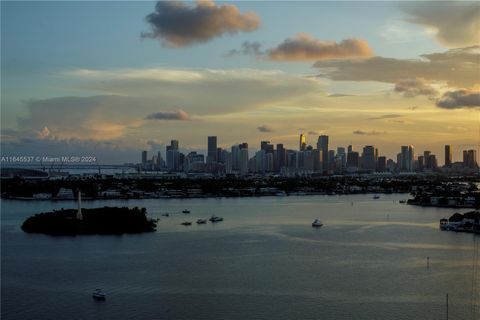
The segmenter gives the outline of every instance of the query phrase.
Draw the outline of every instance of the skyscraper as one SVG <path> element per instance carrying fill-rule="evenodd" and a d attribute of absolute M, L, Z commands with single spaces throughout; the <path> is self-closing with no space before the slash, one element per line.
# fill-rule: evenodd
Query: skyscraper
<path fill-rule="evenodd" d="M 208 148 L 207 159 L 207 163 L 217 162 L 217 136 L 208 136 Z"/>
<path fill-rule="evenodd" d="M 359 166 L 359 153 L 354 151 L 352 151 L 347 153 L 347 167 L 352 169 L 360 167 Z"/>
<path fill-rule="evenodd" d="M 240 149 L 239 164 L 239 168 L 240 174 L 247 174 L 248 172 L 248 164 L 249 160 L 248 149 L 248 145 L 247 143 L 243 143 L 239 145 Z"/>
<path fill-rule="evenodd" d="M 445 166 L 449 167 L 452 163 L 452 152 L 451 145 L 445 145 Z"/>
<path fill-rule="evenodd" d="M 375 170 L 376 166 L 375 157 L 375 148 L 372 146 L 366 146 L 363 148 L 362 159 L 362 168 L 368 170 Z"/>
<path fill-rule="evenodd" d="M 179 149 L 179 144 L 178 140 L 171 140 L 171 145 L 172 149 L 178 151 Z"/>
<path fill-rule="evenodd" d="M 302 134 L 304 133 L 300 134 L 299 145 L 299 149 L 300 151 L 304 151 L 306 148 L 306 138 L 304 134 Z"/>
<path fill-rule="evenodd" d="M 317 149 L 321 151 L 321 161 L 323 165 L 323 170 L 328 170 L 329 166 L 328 158 L 328 154 L 329 150 L 328 149 L 329 141 L 329 137 L 325 135 L 321 135 L 318 139 L 317 144 Z"/>
<path fill-rule="evenodd" d="M 379 156 L 377 160 L 377 169 L 375 169 L 379 172 L 385 172 L 386 170 L 387 164 L 387 160 L 385 156 Z"/>
<path fill-rule="evenodd" d="M 478 163 L 477 162 L 477 155 L 476 150 L 472 149 L 470 150 L 464 150 L 463 153 L 463 164 L 465 167 L 473 169 L 473 168 L 477 167 Z"/>
<path fill-rule="evenodd" d="M 412 172 L 414 171 L 414 147 L 410 145 L 411 146 L 402 146 L 401 149 L 400 159 L 401 165 L 399 166 L 401 171 Z"/>
<path fill-rule="evenodd" d="M 166 146 L 166 150 L 167 168 L 171 171 L 178 171 L 180 168 L 180 161 L 179 144 L 177 140 L 171 140 L 171 142 L 170 146 Z"/>
<path fill-rule="evenodd" d="M 143 166 L 145 166 L 147 162 L 147 151 L 142 151 L 141 156 L 141 162 Z"/>
<path fill-rule="evenodd" d="M 234 145 L 231 147 L 232 161 L 232 170 L 235 171 L 239 171 L 240 165 L 240 146 L 238 145 Z"/>
<path fill-rule="evenodd" d="M 286 166 L 286 151 L 284 148 L 283 144 L 277 144 L 276 160 L 275 161 L 276 171 L 278 171 L 282 169 L 282 168 Z"/>

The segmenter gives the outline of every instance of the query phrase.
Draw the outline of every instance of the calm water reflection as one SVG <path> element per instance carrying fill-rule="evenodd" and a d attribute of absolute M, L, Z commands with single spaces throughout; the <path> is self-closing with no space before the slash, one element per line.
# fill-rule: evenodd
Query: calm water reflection
<path fill-rule="evenodd" d="M 445 293 L 450 293 L 450 319 L 471 319 L 473 235 L 438 231 L 438 220 L 452 214 L 452 210 L 414 207 L 398 204 L 408 195 L 385 195 L 374 201 L 370 195 L 352 196 L 324 196 L 217 199 L 112 201 L 85 202 L 85 207 L 122 205 L 147 207 L 150 217 L 161 218 L 156 233 L 138 235 L 59 237 L 25 234 L 18 228 L 24 219 L 36 212 L 76 206 L 73 202 L 54 202 L 2 201 L 2 297 L 2 319 L 349 319 L 445 319 Z M 226 221 L 216 224 L 181 226 L 181 221 L 208 217 L 212 214 L 223 216 Z M 98 286 L 108 293 L 107 302 L 97 303 L 91 297 L 91 293 Z M 180 212 L 184 209 L 191 209 L 191 215 L 172 214 L 168 218 L 160 215 L 165 212 Z M 309 226 L 315 218 L 319 218 L 326 224 L 320 230 Z M 429 271 L 426 262 L 427 255 L 430 259 Z"/>

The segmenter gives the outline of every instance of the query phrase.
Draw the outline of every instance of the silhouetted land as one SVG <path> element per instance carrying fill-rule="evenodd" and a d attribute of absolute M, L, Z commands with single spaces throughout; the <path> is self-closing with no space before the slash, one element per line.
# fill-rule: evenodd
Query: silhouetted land
<path fill-rule="evenodd" d="M 31 233 L 41 233 L 51 235 L 76 235 L 99 234 L 103 235 L 112 234 L 117 235 L 127 233 L 136 233 L 151 232 L 156 230 L 156 222 L 146 217 L 146 209 L 136 207 L 131 209 L 126 207 L 102 207 L 104 208 L 82 209 L 83 220 L 76 219 L 77 210 L 73 209 L 65 209 L 49 212 L 37 214 L 25 220 L 21 227 L 24 232 Z"/>
<path fill-rule="evenodd" d="M 80 179 L 45 180 L 25 180 L 19 177 L 1 180 L 2 197 L 11 198 L 34 199 L 36 194 L 47 194 L 51 200 L 59 199 L 58 194 L 61 188 L 72 190 L 72 199 L 81 190 L 83 199 L 120 199 L 173 198 L 218 197 L 239 197 L 276 195 L 280 192 L 288 195 L 297 193 L 316 194 L 345 194 L 368 193 L 407 193 L 420 190 L 427 191 L 434 190 L 439 188 L 449 194 L 456 190 L 450 190 L 449 185 L 456 182 L 468 183 L 468 189 L 477 191 L 475 184 L 479 182 L 479 177 L 455 177 L 433 176 L 428 177 L 416 176 L 368 177 L 356 176 L 328 176 L 324 177 L 260 177 L 238 178 L 232 177 L 197 179 L 190 179 L 180 178 L 172 180 L 166 179 L 98 179 L 94 178 Z"/>

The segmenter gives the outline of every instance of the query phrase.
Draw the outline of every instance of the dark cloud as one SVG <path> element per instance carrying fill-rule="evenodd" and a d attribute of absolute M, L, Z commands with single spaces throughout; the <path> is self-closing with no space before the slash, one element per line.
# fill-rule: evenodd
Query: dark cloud
<path fill-rule="evenodd" d="M 186 121 L 190 121 L 191 119 L 187 112 L 184 111 L 180 109 L 177 109 L 179 110 L 162 112 L 153 113 L 149 115 L 144 119 L 148 120 L 173 120 Z"/>
<path fill-rule="evenodd" d="M 257 127 L 257 130 L 261 132 L 273 132 L 274 130 L 273 128 L 267 125 L 264 125 Z"/>
<path fill-rule="evenodd" d="M 164 44 L 173 47 L 182 47 L 191 45 L 195 43 L 203 43 L 227 33 L 234 34 L 241 31 L 245 32 L 249 32 L 257 29 L 260 23 L 259 17 L 253 13 L 241 13 L 236 6 L 228 4 L 218 6 L 212 1 L 198 1 L 195 6 L 187 5 L 179 1 L 157 1 L 154 12 L 146 16 L 146 21 L 150 24 L 152 31 L 141 35 L 145 38 L 153 38 L 162 40 Z"/>
<path fill-rule="evenodd" d="M 409 98 L 421 95 L 432 97 L 436 95 L 437 91 L 433 87 L 428 84 L 421 78 L 417 78 L 415 79 L 407 79 L 399 81 L 395 84 L 394 91 L 398 93 L 402 93 L 404 97 L 408 97 Z"/>
<path fill-rule="evenodd" d="M 370 131 L 366 131 L 358 129 L 358 130 L 353 131 L 353 134 L 360 135 L 379 135 L 386 134 L 386 132 L 384 131 L 374 131 L 376 130 Z"/>
<path fill-rule="evenodd" d="M 436 105 L 439 107 L 448 109 L 469 108 L 476 108 L 480 107 L 480 91 L 474 91 L 463 89 L 461 90 L 445 92 L 442 97 L 437 101 Z"/>
<path fill-rule="evenodd" d="M 288 38 L 282 43 L 276 47 L 268 50 L 267 57 L 272 60 L 279 61 L 308 61 L 331 60 L 341 59 L 362 58 L 370 57 L 373 55 L 373 51 L 369 46 L 367 41 L 356 39 L 347 39 L 340 42 L 318 40 L 308 34 L 300 33 L 293 37 Z"/>
<path fill-rule="evenodd" d="M 421 55 L 422 59 L 404 59 L 386 58 L 378 56 L 367 59 L 326 61 L 318 61 L 313 65 L 321 71 L 320 76 L 339 81 L 376 81 L 390 83 L 397 83 L 406 79 L 422 78 L 426 81 L 445 81 L 448 85 L 456 87 L 471 87 L 479 82 L 478 73 L 478 62 L 480 58 L 480 46 L 476 46 L 466 48 L 449 50 L 445 52 Z"/>
<path fill-rule="evenodd" d="M 377 120 L 390 119 L 402 117 L 402 115 L 398 114 L 386 114 L 381 116 L 368 118 L 366 119 L 370 120 Z"/>
<path fill-rule="evenodd" d="M 479 26 L 480 16 L 480 6 L 478 2 L 462 1 L 451 1 L 421 2 L 411 1 L 413 2 L 402 3 L 401 8 L 410 15 L 407 21 L 427 27 L 435 32 L 436 39 L 443 45 L 447 47 L 461 47 L 478 44 L 480 37 L 480 30 Z"/>
<path fill-rule="evenodd" d="M 229 51 L 226 55 L 226 56 L 230 57 L 236 55 L 249 55 L 260 56 L 264 54 L 264 52 L 262 49 L 262 44 L 258 42 L 254 42 L 247 41 L 243 42 L 239 49 L 233 49 Z"/>

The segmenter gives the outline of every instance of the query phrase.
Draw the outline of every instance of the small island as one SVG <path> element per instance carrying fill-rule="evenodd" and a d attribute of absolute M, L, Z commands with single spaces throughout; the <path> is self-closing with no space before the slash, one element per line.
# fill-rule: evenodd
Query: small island
<path fill-rule="evenodd" d="M 151 232 L 156 231 L 156 220 L 147 218 L 145 208 L 111 207 L 101 207 L 103 208 L 83 209 L 68 209 L 56 210 L 49 212 L 37 214 L 25 220 L 21 227 L 24 232 L 31 233 L 40 233 L 50 235 L 60 236 L 67 235 L 71 236 L 76 235 L 116 235 L 136 233 Z"/>
<path fill-rule="evenodd" d="M 444 219 L 446 218 L 440 220 L 440 229 L 447 231 L 466 232 L 480 234 L 480 211 L 471 211 L 463 214 L 459 213 L 454 214 L 448 219 Z"/>

